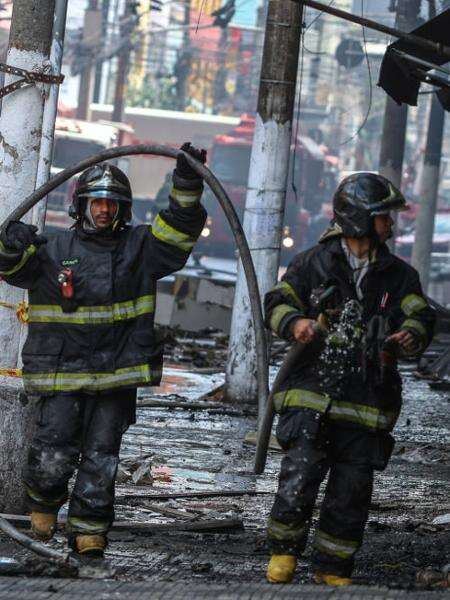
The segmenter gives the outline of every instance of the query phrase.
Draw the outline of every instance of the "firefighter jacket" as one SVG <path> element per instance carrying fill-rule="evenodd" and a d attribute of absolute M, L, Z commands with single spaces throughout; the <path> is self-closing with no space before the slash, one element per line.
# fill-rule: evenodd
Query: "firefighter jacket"
<path fill-rule="evenodd" d="M 9 284 L 29 290 L 29 332 L 22 351 L 24 388 L 29 393 L 47 395 L 54 393 L 97 392 L 159 384 L 162 370 L 162 346 L 155 337 L 154 321 L 156 286 L 157 280 L 183 267 L 204 225 L 206 212 L 199 202 L 202 191 L 201 180 L 183 180 L 174 172 L 169 208 L 160 212 L 152 225 L 128 226 L 108 237 L 86 233 L 81 226 L 56 235 L 37 250 L 32 244 L 20 257 L 2 246 L 0 250 L 0 276 Z M 74 297 L 69 308 L 63 298 L 58 276 L 68 268 L 73 274 Z"/>
<path fill-rule="evenodd" d="M 324 390 L 323 382 L 325 374 L 319 360 L 324 345 L 318 341 L 307 346 L 298 364 L 274 396 L 275 409 L 281 413 L 289 409 L 308 408 L 327 415 L 330 419 L 373 430 L 391 431 L 395 424 L 401 407 L 401 380 L 394 362 L 381 386 L 376 375 L 380 366 L 367 361 L 363 345 L 360 360 L 365 362 L 365 368 L 360 367 L 345 379 L 344 391 L 335 395 Z M 300 317 L 316 319 L 320 311 L 311 304 L 316 291 L 326 289 L 334 285 L 337 291 L 330 301 L 328 308 L 339 308 L 348 300 L 357 298 L 352 271 L 343 250 L 340 237 L 335 236 L 294 257 L 280 283 L 265 296 L 266 323 L 276 335 L 289 340 L 293 321 Z M 423 295 L 417 272 L 410 266 L 389 252 L 386 245 L 379 248 L 361 284 L 363 298 L 360 303 L 362 312 L 361 331 L 368 331 L 375 317 L 381 317 L 387 326 L 387 336 L 401 329 L 413 332 L 420 344 L 419 353 L 427 347 L 433 335 L 435 316 Z"/>

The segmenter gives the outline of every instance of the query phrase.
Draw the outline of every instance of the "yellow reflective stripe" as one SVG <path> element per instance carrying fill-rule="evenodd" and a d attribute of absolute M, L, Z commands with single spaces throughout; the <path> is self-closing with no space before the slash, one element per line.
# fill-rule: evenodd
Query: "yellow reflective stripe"
<path fill-rule="evenodd" d="M 317 529 L 315 537 L 314 546 L 318 549 L 326 553 L 345 559 L 351 558 L 355 554 L 359 547 L 359 543 L 357 541 L 335 538 L 319 529 Z"/>
<path fill-rule="evenodd" d="M 11 270 L 5 271 L 0 272 L 0 276 L 9 276 L 19 271 L 36 252 L 36 247 L 32 244 L 25 250 L 20 261 Z"/>
<path fill-rule="evenodd" d="M 426 341 L 428 336 L 427 331 L 424 325 L 419 321 L 415 319 L 406 319 L 402 324 L 401 329 L 411 329 L 420 335 L 423 341 Z"/>
<path fill-rule="evenodd" d="M 390 430 L 394 425 L 398 415 L 397 412 L 383 412 L 374 407 L 341 401 L 333 400 L 330 410 L 328 414 L 331 419 L 336 420 L 348 421 L 374 429 Z"/>
<path fill-rule="evenodd" d="M 93 391 L 104 390 L 124 385 L 150 384 L 161 377 L 161 369 L 153 369 L 147 364 L 118 369 L 112 373 L 43 373 L 39 374 L 31 373 L 24 373 L 23 376 L 25 387 L 28 391 L 75 391 L 81 389 Z"/>
<path fill-rule="evenodd" d="M 173 187 L 170 195 L 183 207 L 188 207 L 195 206 L 199 201 L 202 195 L 202 191 L 195 191 L 179 190 Z"/>
<path fill-rule="evenodd" d="M 288 305 L 282 304 L 275 307 L 272 312 L 270 320 L 270 327 L 278 336 L 279 332 L 279 327 L 281 322 L 284 317 L 290 313 L 298 313 L 298 309 Z"/>
<path fill-rule="evenodd" d="M 153 313 L 155 308 L 155 295 L 144 295 L 146 296 L 139 297 L 133 300 L 115 303 L 113 305 L 113 320 L 117 321 L 134 318 L 144 314 Z"/>
<path fill-rule="evenodd" d="M 72 532 L 90 534 L 92 535 L 106 533 L 109 528 L 109 521 L 105 520 L 104 521 L 98 520 L 88 519 L 81 517 L 69 517 L 67 520 L 66 527 L 67 531 Z"/>
<path fill-rule="evenodd" d="M 327 395 L 301 389 L 291 389 L 286 391 L 275 393 L 273 399 L 274 407 L 277 412 L 281 412 L 281 410 L 291 408 L 306 408 L 323 413 L 326 411 L 331 401 L 330 397 Z"/>
<path fill-rule="evenodd" d="M 60 305 L 31 305 L 29 309 L 29 322 L 43 322 L 50 323 L 54 322 L 72 324 L 93 324 L 110 323 L 135 318 L 142 315 L 153 313 L 155 308 L 155 295 L 146 295 L 132 300 L 115 303 L 110 306 L 80 306 L 74 313 L 64 313 Z"/>
<path fill-rule="evenodd" d="M 293 288 L 287 281 L 281 281 L 275 286 L 274 290 L 280 290 L 283 295 L 287 296 L 294 301 L 295 305 L 301 310 L 305 310 L 305 306 L 298 295 Z"/>
<path fill-rule="evenodd" d="M 164 221 L 164 219 L 159 215 L 157 215 L 151 229 L 154 236 L 161 241 L 174 246 L 186 252 L 191 251 L 196 241 L 196 238 L 189 234 L 179 231 Z"/>
<path fill-rule="evenodd" d="M 297 525 L 294 523 L 288 524 L 282 523 L 270 517 L 268 523 L 267 531 L 269 538 L 281 541 L 296 541 L 300 540 L 307 535 L 309 527 L 304 523 Z"/>
<path fill-rule="evenodd" d="M 410 316 L 417 312 L 421 311 L 428 306 L 426 300 L 422 297 L 416 294 L 410 294 L 404 298 L 401 302 L 401 308 L 403 312 L 404 312 L 406 316 Z"/>

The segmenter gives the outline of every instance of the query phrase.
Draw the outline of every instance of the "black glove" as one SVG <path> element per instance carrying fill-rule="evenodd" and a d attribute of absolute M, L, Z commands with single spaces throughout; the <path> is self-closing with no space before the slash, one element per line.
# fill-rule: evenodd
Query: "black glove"
<path fill-rule="evenodd" d="M 177 159 L 176 168 L 176 172 L 179 177 L 186 179 L 199 179 L 201 178 L 193 169 L 183 155 L 179 155 Z M 200 150 L 192 146 L 190 142 L 186 142 L 179 149 L 189 154 L 203 164 L 205 164 L 207 155 L 207 151 L 203 149 Z"/>
<path fill-rule="evenodd" d="M 23 252 L 31 245 L 39 246 L 46 243 L 48 239 L 43 236 L 37 235 L 38 228 L 33 225 L 28 225 L 19 221 L 11 221 L 8 225 L 5 231 L 1 231 L 0 238 L 1 241 L 7 249 Z"/>

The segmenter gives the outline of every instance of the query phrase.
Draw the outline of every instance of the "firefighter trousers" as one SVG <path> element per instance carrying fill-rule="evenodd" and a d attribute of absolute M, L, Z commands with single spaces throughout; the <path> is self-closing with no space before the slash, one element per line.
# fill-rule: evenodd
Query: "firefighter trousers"
<path fill-rule="evenodd" d="M 374 469 L 382 470 L 386 465 L 392 450 L 392 438 L 387 434 L 374 432 L 331 421 L 317 412 L 307 409 L 292 409 L 281 415 L 277 430 L 277 437 L 285 452 L 279 477 L 279 486 L 268 524 L 268 540 L 272 554 L 289 554 L 299 556 L 305 549 L 312 515 L 321 482 L 329 475 L 321 507 L 319 522 L 316 529 L 312 559 L 314 571 L 347 577 L 351 575 L 355 555 L 361 544 L 372 495 Z"/>
<path fill-rule="evenodd" d="M 135 421 L 136 390 L 125 390 L 107 394 L 62 394 L 41 398 L 35 434 L 31 446 L 24 478 L 31 510 L 56 514 L 68 498 L 68 483 L 73 474 L 77 471 L 68 511 L 67 530 L 70 537 L 79 534 L 106 534 L 114 519 L 114 503 L 115 481 L 119 460 L 119 454 L 122 437 L 129 425 Z"/>

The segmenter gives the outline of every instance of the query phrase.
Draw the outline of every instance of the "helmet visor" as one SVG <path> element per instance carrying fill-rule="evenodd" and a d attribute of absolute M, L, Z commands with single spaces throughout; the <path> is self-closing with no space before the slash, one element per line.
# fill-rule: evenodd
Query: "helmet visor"
<path fill-rule="evenodd" d="M 127 204 L 131 204 L 131 199 L 126 196 L 110 190 L 91 190 L 93 191 L 88 191 L 84 193 L 79 194 L 79 197 L 85 199 L 91 199 L 89 198 L 98 199 L 105 198 L 113 201 L 122 202 L 126 202 Z"/>
<path fill-rule="evenodd" d="M 400 212 L 409 210 L 409 206 L 406 201 L 403 195 L 391 185 L 389 185 L 390 190 L 390 194 L 384 198 L 380 201 L 371 204 L 369 208 L 371 216 L 381 215 L 389 213 L 391 211 L 396 211 Z"/>

